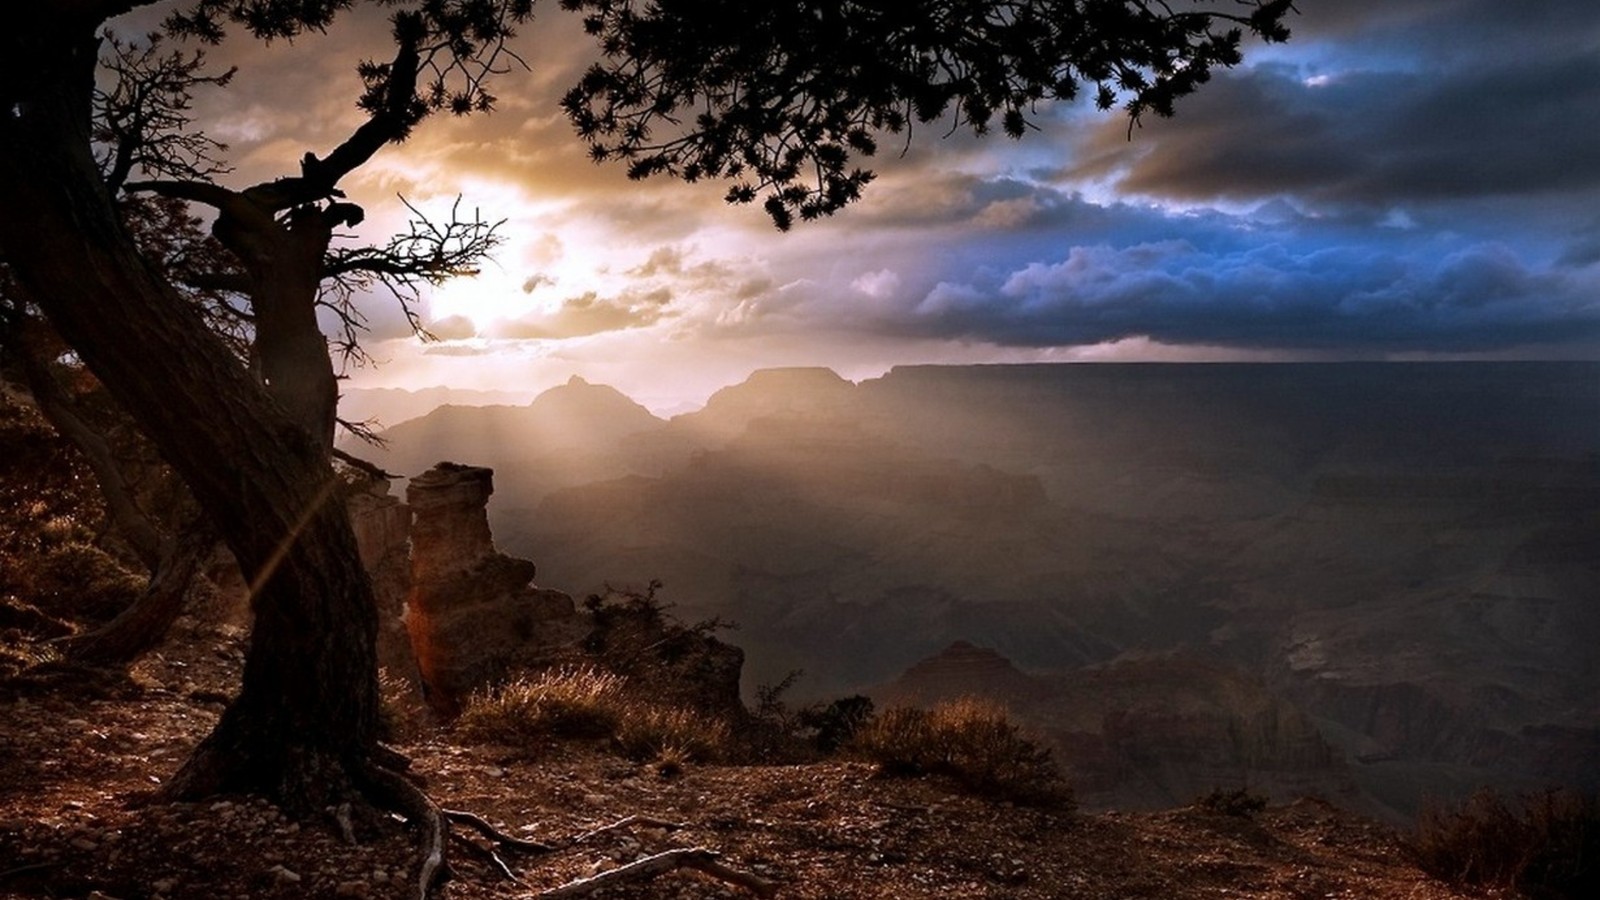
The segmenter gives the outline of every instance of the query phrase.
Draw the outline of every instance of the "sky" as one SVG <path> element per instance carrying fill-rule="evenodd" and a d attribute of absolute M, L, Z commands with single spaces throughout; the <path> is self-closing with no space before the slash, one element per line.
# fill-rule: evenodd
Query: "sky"
<path fill-rule="evenodd" d="M 1247 47 L 1246 60 L 1180 102 L 1173 120 L 1146 119 L 1130 133 L 1126 117 L 1074 103 L 1051 106 L 1022 141 L 920 128 L 902 154 L 891 139 L 862 201 L 832 217 L 779 234 L 758 206 L 725 206 L 725 185 L 628 180 L 620 166 L 591 164 L 555 102 L 591 57 L 578 24 L 550 3 L 516 46 L 531 68 L 502 77 L 493 115 L 431 119 L 343 183 L 369 216 L 353 240 L 379 242 L 406 222 L 403 199 L 434 216 L 459 208 L 501 224 L 504 242 L 480 275 L 424 294 L 419 309 L 438 341 L 417 340 L 388 296 L 367 299 L 372 364 L 349 372 L 348 387 L 451 387 L 533 394 L 577 375 L 616 387 L 661 413 L 685 410 L 760 367 L 820 364 L 859 380 L 900 364 L 1054 361 L 1600 359 L 1600 8 L 1585 0 L 1299 0 L 1289 44 Z M 240 68 L 233 86 L 196 98 L 196 123 L 230 145 L 234 187 L 293 172 L 304 151 L 326 152 L 357 124 L 355 60 L 389 55 L 379 18 L 362 11 L 322 35 L 264 46 L 237 35 L 212 56 Z M 118 24 L 136 34 L 165 4 Z"/>

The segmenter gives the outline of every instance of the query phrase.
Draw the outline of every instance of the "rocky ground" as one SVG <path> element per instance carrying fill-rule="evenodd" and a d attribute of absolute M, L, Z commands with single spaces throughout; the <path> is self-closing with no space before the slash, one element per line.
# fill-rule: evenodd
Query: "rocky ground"
<path fill-rule="evenodd" d="M 520 837 L 562 846 L 548 854 L 505 854 L 514 882 L 459 845 L 444 897 L 521 898 L 672 848 L 704 847 L 720 853 L 724 864 L 773 883 L 785 898 L 1439 898 L 1463 897 L 1410 864 L 1399 835 L 1318 801 L 1305 800 L 1242 817 L 1190 807 L 1157 813 L 1079 815 L 964 797 L 935 781 L 879 778 L 865 763 L 834 763 L 787 767 L 690 766 L 669 777 L 587 745 L 463 746 L 435 732 L 402 745 L 431 794 L 447 806 L 473 811 Z M 158 898 L 413 897 L 415 851 L 401 825 L 366 830 L 354 846 L 343 841 L 333 820 L 295 823 L 261 800 L 230 796 L 198 804 L 153 803 L 153 792 L 211 726 L 237 679 L 242 656 L 238 629 L 188 625 L 125 676 L 36 675 L 0 685 L 0 897 Z M 681 870 L 601 895 L 616 898 L 746 897 L 747 890 L 698 872 Z M 631 815 L 656 820 L 573 840 Z"/>

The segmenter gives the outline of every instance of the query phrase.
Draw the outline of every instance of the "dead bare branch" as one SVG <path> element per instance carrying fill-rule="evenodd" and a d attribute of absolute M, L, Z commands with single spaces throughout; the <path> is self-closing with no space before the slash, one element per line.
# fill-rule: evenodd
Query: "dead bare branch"
<path fill-rule="evenodd" d="M 641 815 L 629 815 L 617 821 L 582 834 L 568 841 L 564 846 L 575 846 L 612 832 L 636 826 L 661 829 L 669 832 L 684 829 L 685 824 Z"/>

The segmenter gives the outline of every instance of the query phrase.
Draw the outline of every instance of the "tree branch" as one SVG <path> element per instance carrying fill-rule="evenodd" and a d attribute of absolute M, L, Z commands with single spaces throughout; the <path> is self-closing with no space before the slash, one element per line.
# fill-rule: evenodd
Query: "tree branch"
<path fill-rule="evenodd" d="M 337 183 L 352 171 L 366 163 L 385 145 L 402 140 L 426 111 L 416 94 L 416 83 L 420 62 L 417 46 L 421 36 L 419 25 L 407 26 L 405 17 L 397 20 L 396 37 L 399 44 L 395 58 L 376 77 L 380 81 L 369 89 L 369 97 L 374 97 L 372 115 L 352 135 L 322 158 L 308 152 L 301 160 L 301 176 L 281 178 L 247 188 L 242 194 L 262 208 L 274 213 L 337 195 Z"/>
<path fill-rule="evenodd" d="M 79 449 L 99 484 L 108 512 L 133 550 L 151 573 L 156 572 L 169 552 L 168 540 L 137 504 L 125 476 L 104 436 L 79 415 L 74 401 L 56 379 L 39 349 L 41 323 L 20 315 L 17 327 L 4 330 L 5 347 L 18 361 L 25 381 L 40 412 L 53 427 Z"/>
<path fill-rule="evenodd" d="M 390 480 L 402 477 L 386 471 L 372 463 L 336 447 L 331 450 L 332 457 L 374 478 Z"/>
<path fill-rule="evenodd" d="M 148 192 L 210 206 L 224 214 L 249 223 L 253 226 L 269 226 L 274 224 L 269 211 L 251 201 L 246 193 L 237 192 L 209 182 L 186 180 L 147 180 L 128 182 L 123 187 L 130 192 Z"/>

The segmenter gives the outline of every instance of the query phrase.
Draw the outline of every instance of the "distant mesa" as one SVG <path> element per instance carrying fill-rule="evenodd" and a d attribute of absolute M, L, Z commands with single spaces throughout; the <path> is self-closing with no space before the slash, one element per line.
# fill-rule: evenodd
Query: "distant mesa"
<path fill-rule="evenodd" d="M 857 386 L 826 367 L 794 367 L 756 370 L 742 383 L 720 389 L 711 396 L 702 410 L 675 417 L 673 426 L 710 439 L 727 439 L 742 433 L 752 421 L 774 417 L 813 417 L 836 414 L 847 407 Z"/>
<path fill-rule="evenodd" d="M 1042 687 L 1014 666 L 1010 660 L 991 648 L 979 647 L 965 640 L 957 640 L 937 654 L 919 661 L 904 672 L 895 682 L 876 692 L 881 700 L 894 704 L 926 705 L 975 693 L 1002 702 L 1032 697 Z"/>

